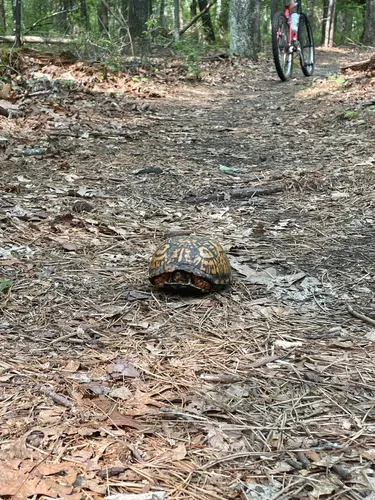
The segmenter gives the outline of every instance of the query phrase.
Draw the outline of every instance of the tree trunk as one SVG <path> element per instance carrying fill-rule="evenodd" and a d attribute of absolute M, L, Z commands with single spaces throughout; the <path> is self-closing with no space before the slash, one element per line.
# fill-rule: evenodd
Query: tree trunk
<path fill-rule="evenodd" d="M 209 42 L 214 42 L 215 40 L 215 36 L 211 18 L 210 12 L 208 9 L 202 16 L 202 24 L 204 31 L 206 40 Z M 198 4 L 199 6 L 200 12 L 207 8 L 207 4 L 208 4 L 207 0 L 198 0 Z"/>
<path fill-rule="evenodd" d="M 127 27 L 128 23 L 127 24 L 128 16 L 128 8 L 129 4 L 128 0 L 121 0 L 119 11 L 121 20 L 120 33 L 122 40 L 126 40 L 128 36 L 128 31 Z"/>
<path fill-rule="evenodd" d="M 335 26 L 336 4 L 336 0 L 329 0 L 328 7 L 328 9 L 326 21 L 324 39 L 324 47 L 328 48 L 332 48 L 333 46 L 333 42 Z"/>
<path fill-rule="evenodd" d="M 365 13 L 364 24 L 363 43 L 370 46 L 375 47 L 375 0 L 366 0 L 366 8 Z"/>
<path fill-rule="evenodd" d="M 346 38 L 351 38 L 353 29 L 353 10 L 349 9 L 344 12 L 344 31 Z"/>
<path fill-rule="evenodd" d="M 241 57 L 248 57 L 253 59 L 257 59 L 259 50 L 260 40 L 260 0 L 231 0 L 230 5 L 230 52 Z"/>
<path fill-rule="evenodd" d="M 324 0 L 323 3 L 323 16 L 322 20 L 321 39 L 321 45 L 324 45 L 327 21 L 329 5 L 329 0 Z"/>
<path fill-rule="evenodd" d="M 190 5 L 190 14 L 191 18 L 195 17 L 197 13 L 197 0 L 192 0 L 192 1 Z"/>
<path fill-rule="evenodd" d="M 107 35 L 109 31 L 109 24 L 108 11 L 107 2 L 102 0 L 100 0 L 97 9 L 98 23 L 99 31 L 101 35 Z"/>
<path fill-rule="evenodd" d="M 178 41 L 180 37 L 180 0 L 174 0 L 174 37 L 175 41 Z"/>
<path fill-rule="evenodd" d="M 81 25 L 87 30 L 91 29 L 90 28 L 90 24 L 87 9 L 86 0 L 80 0 L 80 15 Z"/>
<path fill-rule="evenodd" d="M 166 29 L 166 19 L 165 14 L 166 0 L 160 0 L 159 15 L 159 24 L 162 29 Z"/>
<path fill-rule="evenodd" d="M 146 50 L 148 44 L 146 42 L 144 35 L 144 33 L 147 29 L 147 22 L 149 18 L 150 14 L 150 4 L 149 0 L 130 0 L 129 3 L 128 19 L 129 25 L 129 30 L 132 40 L 133 44 L 142 48 L 142 50 Z"/>
<path fill-rule="evenodd" d="M 229 27 L 229 0 L 221 0 L 221 7 L 219 17 L 219 23 L 223 32 L 223 34 L 227 34 Z"/>
<path fill-rule="evenodd" d="M 72 27 L 69 16 L 69 13 L 68 13 L 64 11 L 68 11 L 72 9 L 74 5 L 72 0 L 62 0 L 59 4 L 58 9 L 63 12 L 62 13 L 62 14 L 56 17 L 56 27 L 59 33 L 60 32 L 62 28 L 65 34 L 72 32 Z"/>
<path fill-rule="evenodd" d="M 307 14 L 311 24 L 313 30 L 314 32 L 315 20 L 315 0 L 309 0 L 307 4 Z"/>
<path fill-rule="evenodd" d="M 4 0 L 0 0 L 0 30 L 2 34 L 5 34 L 6 32 L 6 15 L 5 11 Z"/>
<path fill-rule="evenodd" d="M 12 6 L 13 8 L 14 30 L 15 42 L 15 46 L 20 48 L 21 44 L 21 0 L 13 0 Z"/>

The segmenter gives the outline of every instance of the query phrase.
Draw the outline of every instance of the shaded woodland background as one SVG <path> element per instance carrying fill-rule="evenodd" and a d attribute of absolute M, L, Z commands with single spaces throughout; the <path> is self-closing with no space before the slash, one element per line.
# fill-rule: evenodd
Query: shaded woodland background
<path fill-rule="evenodd" d="M 221 50 L 229 49 L 238 56 L 255 58 L 268 48 L 271 15 L 283 6 L 283 2 L 275 0 L 267 2 L 259 0 L 238 1 L 234 0 L 50 0 L 0 0 L 0 41 L 14 43 L 19 46 L 23 42 L 58 42 L 68 44 L 76 57 L 107 61 L 115 70 L 124 55 L 144 55 L 152 53 L 160 54 L 174 42 L 174 50 L 185 52 L 192 60 L 208 47 Z M 302 3 L 303 10 L 308 13 L 313 25 L 316 43 L 328 47 L 344 44 L 349 44 L 370 47 L 375 45 L 375 0 L 307 0 Z M 246 43 L 237 48 L 235 39 L 246 39 Z"/>

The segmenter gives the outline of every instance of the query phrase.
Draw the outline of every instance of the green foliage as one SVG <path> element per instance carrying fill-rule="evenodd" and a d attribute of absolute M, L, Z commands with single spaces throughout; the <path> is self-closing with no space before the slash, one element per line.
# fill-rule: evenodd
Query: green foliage
<path fill-rule="evenodd" d="M 20 55 L 20 49 L 13 48 L 6 45 L 0 47 L 0 80 L 5 81 L 9 81 L 9 74 L 19 70 L 22 63 L 22 59 Z"/>
<path fill-rule="evenodd" d="M 357 119 L 359 115 L 359 112 L 354 110 L 345 110 L 340 114 L 340 118 L 344 120 L 350 121 L 351 120 Z"/>
<path fill-rule="evenodd" d="M 342 85 L 346 81 L 344 76 L 339 76 L 336 74 L 332 74 L 328 76 L 328 80 L 334 80 L 338 85 Z"/>
<path fill-rule="evenodd" d="M 0 281 L 0 293 L 6 292 L 6 291 L 10 290 L 10 289 L 12 285 L 12 281 L 8 279 L 4 279 Z"/>
<path fill-rule="evenodd" d="M 191 74 L 195 76 L 199 75 L 201 71 L 199 64 L 201 61 L 202 56 L 204 52 L 204 48 L 201 43 L 188 37 L 185 37 L 180 40 L 174 44 L 175 49 L 183 56 L 186 69 Z"/>
<path fill-rule="evenodd" d="M 63 87 L 69 90 L 73 90 L 73 89 L 77 88 L 77 82 L 73 80 L 65 79 L 60 79 L 59 82 L 61 85 Z"/>

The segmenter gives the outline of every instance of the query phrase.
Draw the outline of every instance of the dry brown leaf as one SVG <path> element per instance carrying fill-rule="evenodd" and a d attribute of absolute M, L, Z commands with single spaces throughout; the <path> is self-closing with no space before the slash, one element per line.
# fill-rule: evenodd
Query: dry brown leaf
<path fill-rule="evenodd" d="M 76 479 L 77 475 L 80 471 L 69 464 L 51 464 L 40 462 L 23 462 L 21 466 L 15 469 L 10 464 L 0 463 L 0 495 L 23 499 L 29 496 L 36 495 L 43 495 L 55 498 L 62 496 L 69 496 L 73 491 L 73 485 Z"/>
<path fill-rule="evenodd" d="M 122 414 L 116 409 L 117 405 L 112 402 L 104 397 L 101 396 L 97 398 L 90 401 L 93 406 L 100 409 L 108 418 L 110 422 L 115 425 L 120 427 L 122 426 L 131 427 L 139 430 L 141 426 L 132 418 L 128 416 Z"/>
<path fill-rule="evenodd" d="M 107 373 L 109 373 L 111 377 L 115 379 L 132 378 L 136 378 L 140 376 L 140 373 L 129 363 L 127 359 L 118 359 L 115 363 L 110 364 L 107 368 Z"/>
<path fill-rule="evenodd" d="M 80 367 L 81 363 L 78 361 L 74 360 L 70 360 L 67 364 L 67 365 L 62 368 L 63 373 L 64 372 L 68 372 L 73 373 L 77 371 Z"/>
<path fill-rule="evenodd" d="M 72 251 L 76 251 L 78 247 L 75 243 L 68 241 L 64 241 L 66 242 L 61 243 L 62 248 L 67 251 L 69 252 Z"/>
<path fill-rule="evenodd" d="M 132 393 L 131 392 L 127 387 L 123 386 L 117 388 L 115 388 L 110 391 L 109 396 L 113 398 L 119 398 L 117 399 L 127 400 L 131 398 L 132 397 Z"/>
<path fill-rule="evenodd" d="M 62 416 L 65 412 L 65 408 L 55 408 L 55 407 L 51 409 L 41 410 L 38 416 L 38 423 L 41 424 L 47 424 L 50 426 L 61 421 Z"/>
<path fill-rule="evenodd" d="M 0 89 L 0 99 L 8 99 L 11 97 L 12 91 L 12 85 L 9 83 L 2 83 L 2 85 Z"/>

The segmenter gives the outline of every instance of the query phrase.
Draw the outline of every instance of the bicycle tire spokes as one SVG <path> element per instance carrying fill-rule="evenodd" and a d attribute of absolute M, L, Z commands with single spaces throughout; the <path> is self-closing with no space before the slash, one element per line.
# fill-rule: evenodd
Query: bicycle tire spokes
<path fill-rule="evenodd" d="M 304 75 L 308 77 L 313 75 L 315 66 L 315 48 L 312 30 L 310 23 L 307 17 L 304 13 L 301 13 L 300 18 L 298 37 L 299 43 L 299 52 L 301 68 Z"/>
<path fill-rule="evenodd" d="M 276 13 L 272 21 L 272 41 L 273 53 L 276 69 L 280 79 L 284 81 L 289 80 L 292 74 L 293 62 L 293 48 L 290 43 L 290 26 L 288 20 L 283 12 Z"/>
<path fill-rule="evenodd" d="M 291 78 L 293 69 L 293 56 L 298 54 L 300 61 L 302 71 L 305 76 L 310 76 L 314 73 L 315 61 L 315 49 L 313 35 L 310 23 L 306 15 L 299 10 L 299 18 L 298 33 L 292 32 L 291 23 L 291 16 L 288 6 L 284 12 L 280 11 L 275 14 L 272 20 L 272 46 L 275 65 L 278 75 L 282 81 L 286 81 Z"/>

